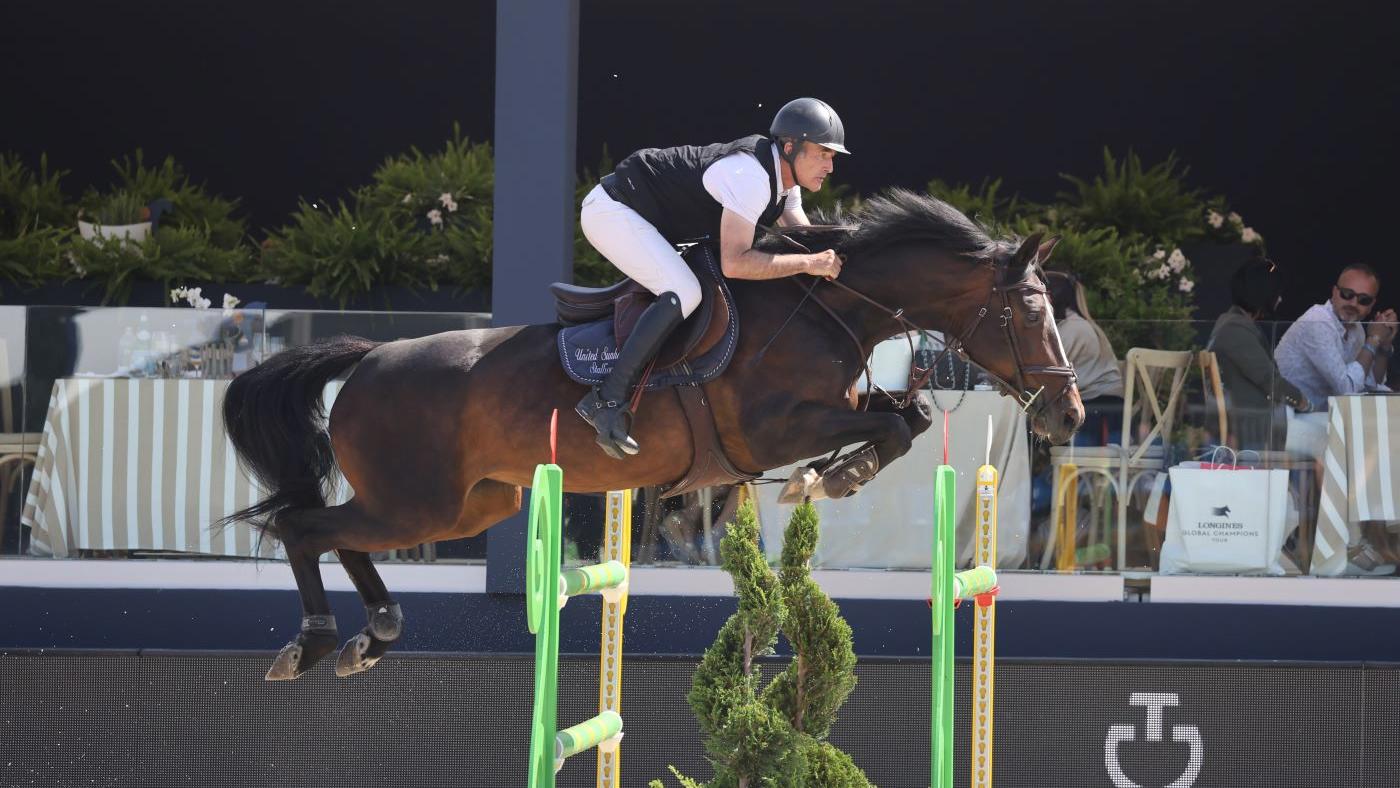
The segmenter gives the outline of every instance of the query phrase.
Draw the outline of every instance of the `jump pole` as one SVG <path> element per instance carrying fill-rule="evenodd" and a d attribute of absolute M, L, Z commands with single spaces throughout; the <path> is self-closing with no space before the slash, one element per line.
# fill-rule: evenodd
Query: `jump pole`
<path fill-rule="evenodd" d="M 616 711 L 605 710 L 595 717 L 561 731 L 557 728 L 559 613 L 570 597 L 589 592 L 601 593 L 606 603 L 621 604 L 627 589 L 628 567 L 616 559 L 561 572 L 562 510 L 562 469 L 554 462 L 538 465 L 533 478 L 526 541 L 526 608 L 528 629 L 536 635 L 535 677 L 528 788 L 556 788 L 555 776 L 567 758 L 595 747 L 615 753 L 622 736 L 623 720 Z M 551 457 L 555 456 L 557 411 L 551 421 Z"/>
<path fill-rule="evenodd" d="M 600 645 L 599 715 L 610 712 L 620 716 L 623 642 L 623 624 L 628 595 L 625 583 L 620 589 L 614 601 L 605 596 L 602 607 Z M 604 562 L 617 561 L 630 571 L 631 525 L 631 490 L 609 492 L 606 496 L 606 517 L 601 558 Z M 597 761 L 597 788 L 620 788 L 620 749 L 616 747 L 607 748 L 599 747 Z"/>
<path fill-rule="evenodd" d="M 995 660 L 995 597 L 998 590 L 995 586 L 985 594 L 977 596 L 974 627 L 971 788 L 993 788 L 993 743 Z M 992 435 L 992 417 L 988 415 L 986 463 L 977 470 L 975 552 L 974 563 L 982 567 L 997 567 L 997 493 L 999 485 L 998 471 L 990 462 Z"/>
<path fill-rule="evenodd" d="M 956 471 L 948 462 L 948 415 L 944 413 L 944 462 L 935 472 L 935 529 L 931 559 L 931 590 L 930 601 L 932 637 L 931 650 L 933 666 L 931 720 L 931 788 L 953 788 L 954 742 L 954 651 L 953 610 L 964 598 L 975 598 L 979 607 L 989 606 L 998 590 L 994 564 L 983 564 L 963 572 L 956 572 Z M 978 470 L 979 486 L 989 464 Z M 988 752 L 987 773 L 990 781 L 990 754 Z M 973 757 L 974 780 L 978 761 Z M 989 720 L 991 711 L 989 694 L 987 710 Z M 994 519 L 994 500 L 991 505 Z"/>

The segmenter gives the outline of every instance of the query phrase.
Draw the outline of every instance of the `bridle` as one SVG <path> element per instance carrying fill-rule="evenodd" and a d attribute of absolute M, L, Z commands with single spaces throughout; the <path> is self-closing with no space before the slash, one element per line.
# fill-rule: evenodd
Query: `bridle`
<path fill-rule="evenodd" d="M 825 282 L 875 307 L 893 319 L 905 335 L 914 358 L 913 333 L 926 337 L 933 332 L 915 324 L 906 317 L 904 308 L 891 308 L 838 280 L 814 277 L 812 283 L 805 287 L 794 278 L 790 280 L 805 291 L 804 297 L 759 353 L 759 357 L 810 298 L 841 327 L 856 346 L 869 391 L 878 391 L 891 400 L 897 409 L 904 409 L 913 403 L 943 357 L 950 352 L 969 362 L 966 346 L 992 311 L 999 296 L 1000 303 L 1000 328 L 1013 357 L 1015 376 L 1015 387 L 992 371 L 986 370 L 1002 390 L 1016 399 L 1027 416 L 1033 418 L 1040 415 L 1052 404 L 1067 395 L 1078 379 L 1060 346 L 1061 364 L 1024 366 L 1019 340 L 1013 328 L 1014 311 L 1010 304 L 1014 294 L 1032 293 L 1047 295 L 1046 287 L 1032 283 L 1029 275 L 1010 285 L 1002 284 L 1009 266 L 1006 260 L 998 259 L 991 262 L 994 269 L 993 283 L 981 306 L 951 342 L 947 342 L 928 368 L 920 368 L 912 363 L 903 397 L 896 397 L 873 383 L 871 371 L 859 338 L 841 317 L 815 293 L 817 286 Z M 1032 374 L 1060 377 L 1065 380 L 1053 398 L 1043 397 L 1045 385 L 1031 391 L 1025 377 Z M 811 252 L 803 244 L 785 235 L 778 236 L 807 254 Z M 1026 270 L 1038 273 L 1043 282 L 1045 277 L 1037 259 Z M 1051 314 L 1043 319 L 1054 319 Z"/>

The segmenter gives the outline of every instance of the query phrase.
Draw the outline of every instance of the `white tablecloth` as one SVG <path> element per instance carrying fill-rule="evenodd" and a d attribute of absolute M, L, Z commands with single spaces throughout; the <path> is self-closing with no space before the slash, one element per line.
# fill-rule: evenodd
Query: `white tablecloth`
<path fill-rule="evenodd" d="M 21 522 L 31 528 L 31 553 L 65 558 L 74 550 L 156 550 L 232 556 L 251 556 L 257 536 L 244 524 L 213 532 L 209 524 L 260 499 L 262 492 L 242 471 L 222 425 L 222 401 L 228 380 L 64 379 L 55 383 Z M 328 408 L 341 384 L 333 381 L 326 389 Z M 348 499 L 349 489 L 342 482 L 335 503 Z M 262 555 L 275 556 L 270 539 L 264 543 Z"/>
<path fill-rule="evenodd" d="M 1358 396 L 1329 397 L 1327 450 L 1324 456 L 1324 475 L 1311 572 L 1316 575 L 1340 575 L 1346 570 L 1348 546 L 1359 544 L 1361 522 L 1400 520 L 1397 498 L 1400 491 L 1400 459 L 1393 454 L 1400 449 L 1400 396 Z"/>
<path fill-rule="evenodd" d="M 935 425 L 914 440 L 912 451 L 889 466 L 852 498 L 816 502 L 821 521 L 821 535 L 813 560 L 814 568 L 890 568 L 929 569 L 932 543 L 934 470 L 942 462 L 943 415 L 935 409 Z M 974 514 L 973 499 L 975 473 L 985 460 L 987 417 L 992 415 L 994 434 L 990 460 L 1000 473 L 998 508 L 998 566 L 1018 567 L 1026 557 L 1030 520 L 1030 484 L 1028 438 L 1025 417 L 1017 403 L 992 391 L 968 391 L 965 400 L 950 416 L 949 464 L 957 470 L 958 524 L 957 528 L 958 564 L 970 563 L 973 547 Z M 782 485 L 761 485 L 757 496 L 765 548 L 770 557 L 777 557 L 792 507 L 776 503 Z M 939 392 L 937 401 L 945 408 L 953 408 L 961 393 Z M 766 475 L 787 477 L 796 466 L 789 466 Z"/>

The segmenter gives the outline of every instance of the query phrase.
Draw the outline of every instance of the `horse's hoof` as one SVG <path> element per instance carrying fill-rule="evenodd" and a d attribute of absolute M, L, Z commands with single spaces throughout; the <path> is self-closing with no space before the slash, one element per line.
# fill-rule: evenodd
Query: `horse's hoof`
<path fill-rule="evenodd" d="M 324 656 L 334 649 L 337 638 L 333 633 L 322 633 L 310 634 L 303 632 L 294 640 L 288 643 L 281 649 L 264 678 L 269 681 L 292 680 L 304 674 Z"/>
<path fill-rule="evenodd" d="M 805 466 L 794 470 L 779 494 L 778 502 L 782 504 L 798 504 L 811 497 L 825 497 L 824 493 L 818 483 L 822 478 L 815 469 L 809 466 Z"/>
<path fill-rule="evenodd" d="M 343 678 L 372 668 L 388 650 L 391 643 L 375 638 L 367 628 L 345 643 L 339 655 L 336 668 L 336 675 Z"/>
<path fill-rule="evenodd" d="M 300 667 L 300 661 L 303 650 L 299 644 L 294 641 L 285 645 L 279 653 L 265 676 L 266 680 L 270 681 L 291 680 L 299 677 L 304 671 Z"/>
<path fill-rule="evenodd" d="M 853 455 L 825 475 L 821 485 L 826 497 L 837 499 L 851 496 L 860 491 L 864 484 L 874 478 L 879 468 L 879 459 L 873 448 L 867 448 Z"/>

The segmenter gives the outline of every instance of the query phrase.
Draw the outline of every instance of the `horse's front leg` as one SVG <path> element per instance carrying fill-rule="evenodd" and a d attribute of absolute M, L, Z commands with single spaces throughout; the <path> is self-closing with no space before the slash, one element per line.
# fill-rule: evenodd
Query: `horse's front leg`
<path fill-rule="evenodd" d="M 885 395 L 860 395 L 858 408 L 871 413 L 894 413 L 904 419 L 911 431 L 911 436 L 915 438 L 930 428 L 934 422 L 933 410 L 931 397 L 926 391 L 919 391 L 906 407 L 900 408 L 892 397 Z"/>
<path fill-rule="evenodd" d="M 864 444 L 861 448 L 832 466 L 819 472 L 811 466 L 796 470 L 780 496 L 780 502 L 795 502 L 805 498 L 838 498 L 853 495 L 881 469 L 909 451 L 914 433 L 910 423 L 918 424 L 919 420 L 893 409 L 889 412 L 865 412 L 830 406 L 811 406 L 800 410 L 789 426 L 789 434 L 794 436 L 803 456 L 814 456 L 855 444 Z"/>

